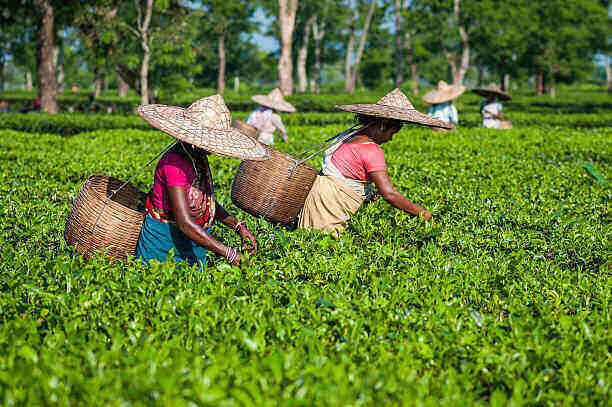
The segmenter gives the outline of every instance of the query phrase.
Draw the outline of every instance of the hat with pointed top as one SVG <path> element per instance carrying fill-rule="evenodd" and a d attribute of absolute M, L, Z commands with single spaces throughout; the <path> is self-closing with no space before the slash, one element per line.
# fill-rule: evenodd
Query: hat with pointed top
<path fill-rule="evenodd" d="M 438 84 L 437 89 L 432 90 L 424 95 L 422 98 L 426 103 L 435 104 L 443 103 L 452 100 L 456 98 L 466 91 L 466 87 L 459 85 L 450 85 L 444 81 L 439 81 Z"/>
<path fill-rule="evenodd" d="M 408 123 L 412 123 L 432 127 L 437 127 L 451 129 L 452 125 L 416 110 L 405 94 L 398 88 L 390 92 L 374 104 L 359 104 L 336 106 L 338 109 L 358 114 L 396 120 Z"/>
<path fill-rule="evenodd" d="M 196 101 L 187 108 L 157 104 L 141 105 L 137 110 L 138 114 L 150 124 L 177 139 L 201 148 L 212 153 L 223 156 L 252 160 L 264 160 L 269 158 L 269 154 L 265 146 L 230 126 L 231 115 L 221 96 L 217 94 Z"/>
<path fill-rule="evenodd" d="M 281 90 L 278 88 L 276 88 L 267 95 L 254 95 L 251 99 L 257 103 L 263 106 L 271 108 L 279 111 L 288 112 L 292 113 L 296 111 L 295 107 L 286 101 L 285 100 Z"/>
<path fill-rule="evenodd" d="M 488 87 L 484 88 L 476 88 L 471 91 L 482 96 L 487 97 L 491 95 L 495 96 L 501 101 L 509 100 L 511 99 L 510 95 L 501 90 L 501 88 L 495 83 L 491 83 Z"/>

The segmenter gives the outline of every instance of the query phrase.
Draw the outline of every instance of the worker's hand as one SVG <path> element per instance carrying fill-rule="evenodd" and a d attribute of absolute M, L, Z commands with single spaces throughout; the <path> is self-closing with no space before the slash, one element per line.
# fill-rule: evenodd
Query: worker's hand
<path fill-rule="evenodd" d="M 257 249 L 257 244 L 255 236 L 248 230 L 245 224 L 243 224 L 239 227 L 238 232 L 242 241 L 242 245 L 241 250 L 246 251 L 251 255 L 255 253 Z"/>
<path fill-rule="evenodd" d="M 421 210 L 423 211 L 419 212 L 419 217 L 423 219 L 424 221 L 428 221 L 432 218 L 432 214 L 427 210 Z"/>
<path fill-rule="evenodd" d="M 238 252 L 234 260 L 231 264 L 235 266 L 239 266 L 241 264 L 242 260 L 242 256 L 240 252 Z"/>

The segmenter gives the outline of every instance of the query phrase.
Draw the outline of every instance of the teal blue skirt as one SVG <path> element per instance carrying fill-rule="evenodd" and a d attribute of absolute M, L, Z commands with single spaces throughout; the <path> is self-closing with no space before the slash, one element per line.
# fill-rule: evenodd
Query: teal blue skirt
<path fill-rule="evenodd" d="M 136 256 L 144 263 L 148 265 L 151 259 L 155 259 L 161 262 L 165 262 L 169 254 L 172 250 L 174 260 L 179 261 L 187 261 L 189 265 L 197 264 L 202 271 L 206 264 L 207 250 L 193 241 L 182 232 L 175 224 L 162 222 L 153 218 L 147 214 L 141 232 L 137 245 Z"/>

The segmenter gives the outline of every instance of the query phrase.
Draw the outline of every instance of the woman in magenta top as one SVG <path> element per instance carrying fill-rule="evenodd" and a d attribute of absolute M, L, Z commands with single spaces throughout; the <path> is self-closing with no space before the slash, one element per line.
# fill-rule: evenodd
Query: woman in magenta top
<path fill-rule="evenodd" d="M 231 264 L 239 265 L 243 259 L 242 254 L 236 249 L 219 241 L 210 234 L 209 227 L 216 221 L 235 230 L 242 240 L 242 250 L 256 251 L 257 246 L 255 238 L 247 228 L 245 222 L 240 222 L 226 211 L 216 200 L 208 158 L 209 153 L 246 159 L 259 159 L 265 157 L 266 151 L 263 146 L 230 126 L 230 113 L 219 94 L 195 102 L 187 109 L 162 105 L 145 105 L 139 107 L 138 113 L 151 124 L 180 140 L 161 157 L 154 172 L 153 186 L 146 199 L 146 216 L 137 245 L 136 256 L 147 264 L 154 259 L 163 262 L 169 255 L 177 261 L 187 261 L 190 265 L 197 264 L 202 269 L 206 263 L 207 250 L 223 257 Z"/>
<path fill-rule="evenodd" d="M 374 195 L 372 183 L 385 200 L 396 208 L 427 220 L 433 217 L 429 211 L 413 203 L 394 187 L 388 175 L 384 154 L 381 145 L 391 140 L 406 122 L 420 124 L 432 127 L 449 128 L 448 124 L 417 111 L 412 106 L 405 95 L 396 89 L 380 100 L 377 104 L 340 106 L 345 110 L 357 113 L 357 120 L 362 126 L 358 132 L 348 139 L 326 150 L 322 165 L 322 175 L 318 176 L 307 198 L 303 209 L 300 214 L 298 226 L 303 228 L 319 230 L 339 237 L 347 225 L 347 222 L 363 203 L 372 199 Z"/>

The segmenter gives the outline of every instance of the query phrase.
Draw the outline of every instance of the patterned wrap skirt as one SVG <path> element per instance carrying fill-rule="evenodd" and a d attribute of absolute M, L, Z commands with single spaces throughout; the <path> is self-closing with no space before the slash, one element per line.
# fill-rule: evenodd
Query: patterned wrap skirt
<path fill-rule="evenodd" d="M 198 264 L 201 271 L 205 268 L 206 262 L 207 250 L 193 241 L 182 232 L 175 223 L 159 221 L 147 213 L 137 245 L 136 255 L 144 263 L 148 265 L 151 260 L 155 259 L 161 262 L 167 261 L 166 260 L 172 250 L 172 257 L 178 262 L 183 261 L 187 261 L 189 265 Z"/>

